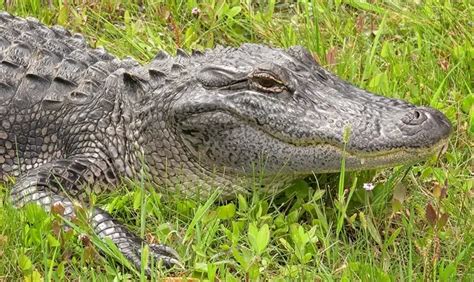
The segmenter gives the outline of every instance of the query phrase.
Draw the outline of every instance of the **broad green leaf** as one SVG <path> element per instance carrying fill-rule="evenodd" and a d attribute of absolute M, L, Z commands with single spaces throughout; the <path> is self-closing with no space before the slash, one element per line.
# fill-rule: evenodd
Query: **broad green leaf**
<path fill-rule="evenodd" d="M 27 271 L 31 269 L 32 267 L 32 263 L 30 259 L 26 255 L 22 254 L 20 254 L 18 258 L 18 262 L 19 266 L 22 271 Z"/>
<path fill-rule="evenodd" d="M 31 274 L 24 276 L 23 282 L 40 282 L 44 281 L 43 278 L 40 273 L 36 270 L 34 270 Z"/>
<path fill-rule="evenodd" d="M 312 199 L 313 201 L 317 201 L 321 199 L 325 193 L 325 190 L 319 189 L 320 190 L 316 190 L 313 195 Z"/>
<path fill-rule="evenodd" d="M 234 217 L 236 211 L 236 207 L 234 203 L 229 203 L 231 204 L 226 204 L 228 205 L 218 207 L 216 211 L 217 211 L 217 217 L 220 219 L 229 219 Z"/>
<path fill-rule="evenodd" d="M 237 197 L 239 205 L 239 211 L 243 212 L 247 211 L 248 207 L 248 204 L 246 199 L 243 195 L 239 194 Z"/>
<path fill-rule="evenodd" d="M 387 58 L 391 56 L 391 52 L 390 43 L 387 41 L 386 41 L 382 44 L 381 57 L 386 58 Z"/>
<path fill-rule="evenodd" d="M 249 224 L 248 237 L 249 242 L 253 250 L 259 255 L 261 255 L 265 250 L 268 244 L 270 239 L 270 235 L 269 226 L 265 223 L 259 230 L 254 223 L 250 223 L 252 224 Z"/>
<path fill-rule="evenodd" d="M 48 242 L 51 247 L 59 247 L 60 245 L 60 244 L 59 240 L 55 238 L 55 237 L 50 234 L 48 234 L 47 237 Z"/>

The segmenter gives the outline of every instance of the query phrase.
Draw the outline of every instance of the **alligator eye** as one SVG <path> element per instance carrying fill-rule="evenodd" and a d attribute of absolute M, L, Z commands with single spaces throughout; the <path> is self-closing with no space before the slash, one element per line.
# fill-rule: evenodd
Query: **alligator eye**
<path fill-rule="evenodd" d="M 267 88 L 272 88 L 272 87 L 277 85 L 275 80 L 274 80 L 270 78 L 263 77 L 259 77 L 258 79 L 257 77 L 257 81 L 262 87 Z"/>
<path fill-rule="evenodd" d="M 262 91 L 269 92 L 274 92 L 276 93 L 281 92 L 286 89 L 286 87 L 284 83 L 272 74 L 264 72 L 260 72 L 258 73 L 253 73 L 251 76 L 251 85 L 257 89 Z"/>

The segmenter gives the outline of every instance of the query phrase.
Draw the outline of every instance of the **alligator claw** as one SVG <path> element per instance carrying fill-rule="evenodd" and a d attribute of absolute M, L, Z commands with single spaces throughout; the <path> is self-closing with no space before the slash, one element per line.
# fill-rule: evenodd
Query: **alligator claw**
<path fill-rule="evenodd" d="M 183 269 L 184 269 L 184 265 L 180 262 L 180 257 L 178 253 L 173 249 L 170 247 L 163 244 L 151 244 L 149 245 L 151 254 L 154 258 L 155 262 L 161 260 L 166 268 L 177 267 Z"/>
<path fill-rule="evenodd" d="M 166 268 L 176 267 L 180 269 L 184 269 L 184 265 L 180 261 L 178 253 L 173 249 L 165 245 L 161 244 L 149 244 L 149 265 L 145 267 L 145 272 L 147 276 L 151 277 L 152 270 L 150 267 L 152 261 L 156 265 L 160 263 Z M 139 251 L 133 256 L 128 256 L 128 259 L 134 264 L 137 269 L 141 269 L 142 265 L 141 256 L 142 246 L 136 246 Z"/>

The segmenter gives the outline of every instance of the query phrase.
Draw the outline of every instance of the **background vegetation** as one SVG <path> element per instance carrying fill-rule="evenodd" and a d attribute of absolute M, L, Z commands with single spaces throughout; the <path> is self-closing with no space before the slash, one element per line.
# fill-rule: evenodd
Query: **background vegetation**
<path fill-rule="evenodd" d="M 255 42 L 284 47 L 298 44 L 307 47 L 322 65 L 358 86 L 381 94 L 440 109 L 448 116 L 455 129 L 445 154 L 416 166 L 341 175 L 328 175 L 297 182 L 281 195 L 265 195 L 257 190 L 249 197 L 241 196 L 233 202 L 219 203 L 215 195 L 208 199 L 184 199 L 164 192 L 149 191 L 142 197 L 144 190 L 140 183 L 127 185 L 118 194 L 101 196 L 96 201 L 150 241 L 160 241 L 173 246 L 181 254 L 186 270 L 156 270 L 156 277 L 194 277 L 202 279 L 241 280 L 375 280 L 379 281 L 428 280 L 474 280 L 473 249 L 474 224 L 472 139 L 474 132 L 473 60 L 474 12 L 471 1 L 380 1 L 340 0 L 288 1 L 138 0 L 128 1 L 106 0 L 61 1 L 57 0 L 8 0 L 0 5 L 0 9 L 22 17 L 33 16 L 48 24 L 58 24 L 85 35 L 92 46 L 102 46 L 119 57 L 130 56 L 147 63 L 160 48 L 174 53 L 176 48 L 195 49 L 211 48 L 218 44 L 238 46 L 241 42 Z M 48 216 L 37 208 L 31 207 L 17 212 L 8 201 L 8 183 L 0 188 L 0 281 L 53 279 L 90 280 L 135 280 L 140 274 L 119 264 L 109 256 L 100 256 L 97 251 L 109 247 L 79 234 L 92 234 L 85 224 L 67 232 L 62 231 L 57 216 Z M 362 188 L 364 183 L 373 183 L 376 188 L 368 192 Z"/>

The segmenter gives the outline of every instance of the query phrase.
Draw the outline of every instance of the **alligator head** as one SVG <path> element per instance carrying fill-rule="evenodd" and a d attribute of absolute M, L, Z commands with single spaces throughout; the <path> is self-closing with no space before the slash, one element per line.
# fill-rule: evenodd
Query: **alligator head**
<path fill-rule="evenodd" d="M 415 106 L 404 101 L 375 95 L 352 85 L 323 69 L 314 59 L 308 51 L 301 47 L 293 47 L 285 50 L 252 44 L 245 44 L 238 48 L 222 48 L 209 51 L 199 56 L 194 55 L 182 62 L 187 74 L 184 84 L 180 86 L 181 94 L 173 98 L 169 105 L 167 122 L 190 160 L 194 160 L 206 168 L 225 168 L 229 175 L 242 175 L 255 174 L 256 170 L 267 175 L 281 174 L 288 176 L 297 176 L 340 171 L 342 157 L 345 152 L 347 170 L 361 170 L 392 166 L 419 161 L 439 150 L 446 143 L 451 131 L 451 125 L 445 116 L 435 109 Z"/>

